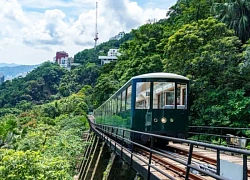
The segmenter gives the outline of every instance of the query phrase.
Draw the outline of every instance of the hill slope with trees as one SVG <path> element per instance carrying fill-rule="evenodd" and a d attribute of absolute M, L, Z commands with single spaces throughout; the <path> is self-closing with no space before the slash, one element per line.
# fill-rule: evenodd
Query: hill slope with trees
<path fill-rule="evenodd" d="M 73 174 L 75 159 L 69 156 L 73 154 L 76 158 L 82 151 L 78 148 L 83 146 L 79 135 L 87 128 L 86 119 L 86 113 L 89 108 L 96 108 L 106 100 L 128 80 L 132 77 L 141 74 L 160 71 L 180 74 L 190 78 L 190 99 L 191 105 L 190 124 L 197 125 L 235 127 L 249 127 L 250 121 L 250 46 L 249 36 L 245 31 L 249 26 L 250 19 L 249 14 L 241 14 L 235 12 L 237 10 L 242 9 L 249 12 L 250 3 L 246 1 L 241 6 L 232 0 L 222 1 L 192 0 L 179 0 L 167 13 L 168 18 L 143 25 L 137 29 L 132 30 L 122 41 L 111 41 L 98 45 L 96 52 L 94 49 L 84 50 L 76 54 L 75 61 L 82 64 L 71 71 L 67 71 L 52 63 L 44 63 L 25 77 L 6 82 L 0 85 L 0 160 L 0 168 L 4 172 L 0 177 L 10 175 L 19 179 L 21 173 L 36 179 L 47 177 L 53 179 L 57 177 L 68 180 Z M 117 61 L 101 66 L 97 56 L 105 54 L 109 48 L 118 48 L 122 54 Z M 235 11 L 231 9 L 230 14 L 224 14 L 226 6 L 223 2 L 231 3 L 237 7 Z M 250 132 L 239 130 L 238 134 L 249 137 Z M 28 165 L 24 159 L 29 159 L 32 166 Z M 13 168 L 15 164 L 25 168 Z M 238 25 L 244 23 L 240 26 L 232 26 L 232 22 Z M 42 174 L 49 170 L 51 174 Z"/>
<path fill-rule="evenodd" d="M 103 102 L 115 91 L 133 76 L 145 73 L 156 72 L 161 71 L 180 74 L 190 78 L 191 88 L 191 109 L 190 124 L 198 125 L 242 127 L 248 127 L 250 114 L 250 72 L 249 45 L 248 41 L 244 42 L 238 34 L 226 24 L 220 21 L 220 16 L 211 11 L 212 7 L 219 4 L 208 3 L 206 0 L 198 1 L 194 0 L 184 1 L 180 0 L 172 7 L 168 13 L 169 18 L 155 23 L 146 24 L 131 32 L 133 39 L 125 42 L 120 48 L 121 55 L 116 63 L 107 64 L 102 68 L 92 95 L 93 103 L 97 106 Z M 248 132 L 242 132 L 246 135 Z M 217 3 L 222 3 L 218 0 Z"/>

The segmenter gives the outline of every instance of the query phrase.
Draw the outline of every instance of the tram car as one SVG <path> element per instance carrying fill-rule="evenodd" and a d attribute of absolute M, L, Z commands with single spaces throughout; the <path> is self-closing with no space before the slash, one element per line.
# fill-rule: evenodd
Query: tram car
<path fill-rule="evenodd" d="M 109 125 L 117 127 L 125 128 L 137 131 L 150 133 L 167 136 L 181 138 L 186 138 L 188 131 L 188 124 L 189 106 L 188 102 L 189 86 L 189 79 L 180 75 L 169 73 L 150 73 L 133 77 L 115 93 L 104 103 L 94 111 L 95 123 L 100 124 Z M 130 138 L 135 142 L 145 144 L 149 142 L 149 137 L 141 134 L 129 134 Z M 166 144 L 169 143 L 162 140 L 158 139 L 159 144 L 160 143 Z"/>

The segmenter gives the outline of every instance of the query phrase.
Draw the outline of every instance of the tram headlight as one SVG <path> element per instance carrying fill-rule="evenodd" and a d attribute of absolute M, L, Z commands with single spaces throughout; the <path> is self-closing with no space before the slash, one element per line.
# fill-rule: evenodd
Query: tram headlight
<path fill-rule="evenodd" d="M 172 118 L 170 118 L 170 122 L 173 123 L 174 121 L 174 119 Z"/>
<path fill-rule="evenodd" d="M 168 122 L 167 121 L 167 120 L 164 116 L 162 119 L 161 117 L 161 122 L 164 123 Z"/>

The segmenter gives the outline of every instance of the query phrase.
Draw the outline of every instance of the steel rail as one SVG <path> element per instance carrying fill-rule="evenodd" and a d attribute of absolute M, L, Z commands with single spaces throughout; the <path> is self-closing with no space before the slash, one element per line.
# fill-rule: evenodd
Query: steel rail
<path fill-rule="evenodd" d="M 162 160 L 162 156 L 158 156 L 154 154 L 153 153 L 152 157 L 155 162 L 157 162 L 163 166 L 167 169 L 168 169 L 176 173 L 180 176 L 184 177 L 185 178 L 186 169 L 179 167 L 163 159 Z M 189 174 L 189 179 L 192 180 L 206 180 L 203 177 L 196 175 L 192 173 Z M 139 151 L 140 151 L 148 157 L 149 157 L 149 152 L 148 152 L 144 150 L 140 149 Z"/>
<path fill-rule="evenodd" d="M 217 166 L 217 160 L 213 158 L 206 156 L 204 156 L 198 153 L 193 152 L 192 156 L 194 156 L 192 157 L 198 160 L 206 162 L 212 165 Z M 183 153 L 185 155 L 189 153 L 189 151 L 185 149 L 178 148 L 176 147 L 168 146 L 168 148 L 173 150 L 178 153 L 182 154 Z M 250 169 L 247 170 L 248 177 L 250 177 Z"/>

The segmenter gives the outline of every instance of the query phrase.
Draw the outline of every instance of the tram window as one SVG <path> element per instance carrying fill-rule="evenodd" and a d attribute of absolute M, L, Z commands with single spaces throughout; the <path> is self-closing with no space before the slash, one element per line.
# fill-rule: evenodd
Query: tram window
<path fill-rule="evenodd" d="M 103 106 L 101 107 L 102 117 L 105 115 L 105 111 Z"/>
<path fill-rule="evenodd" d="M 131 108 L 131 100 L 132 86 L 130 86 L 127 88 L 127 92 L 126 103 L 126 110 L 130 110 Z"/>
<path fill-rule="evenodd" d="M 175 83 L 173 82 L 154 82 L 153 87 L 153 109 L 172 109 L 176 108 L 174 106 L 175 88 Z"/>
<path fill-rule="evenodd" d="M 117 111 L 117 98 L 115 96 L 114 101 L 114 112 L 116 115 Z"/>
<path fill-rule="evenodd" d="M 187 89 L 187 84 L 183 84 L 179 83 L 177 85 L 177 109 L 187 109 L 187 91 L 186 93 Z"/>
<path fill-rule="evenodd" d="M 110 102 L 106 103 L 106 107 L 107 115 L 109 115 L 109 103 Z"/>
<path fill-rule="evenodd" d="M 109 115 L 112 115 L 112 101 L 110 99 L 109 104 Z"/>
<path fill-rule="evenodd" d="M 122 102 L 121 111 L 125 111 L 125 101 L 126 95 L 126 91 L 125 89 L 122 93 Z"/>
<path fill-rule="evenodd" d="M 105 117 L 107 115 L 106 110 L 106 106 L 105 104 L 103 108 L 104 112 Z"/>
<path fill-rule="evenodd" d="M 117 108 L 118 106 L 117 112 L 119 113 L 121 110 L 121 94 L 118 94 L 117 101 Z"/>
<path fill-rule="evenodd" d="M 150 82 L 137 82 L 136 85 L 136 109 L 149 109 L 150 105 Z"/>
<path fill-rule="evenodd" d="M 106 103 L 106 115 L 109 115 L 109 110 L 108 103 Z"/>
<path fill-rule="evenodd" d="M 109 115 L 109 103 L 110 102 L 106 103 L 106 115 Z"/>
<path fill-rule="evenodd" d="M 112 100 L 112 114 L 116 114 L 116 105 L 114 97 Z"/>
<path fill-rule="evenodd" d="M 106 103 L 106 115 L 109 115 L 109 103 L 110 102 Z"/>

